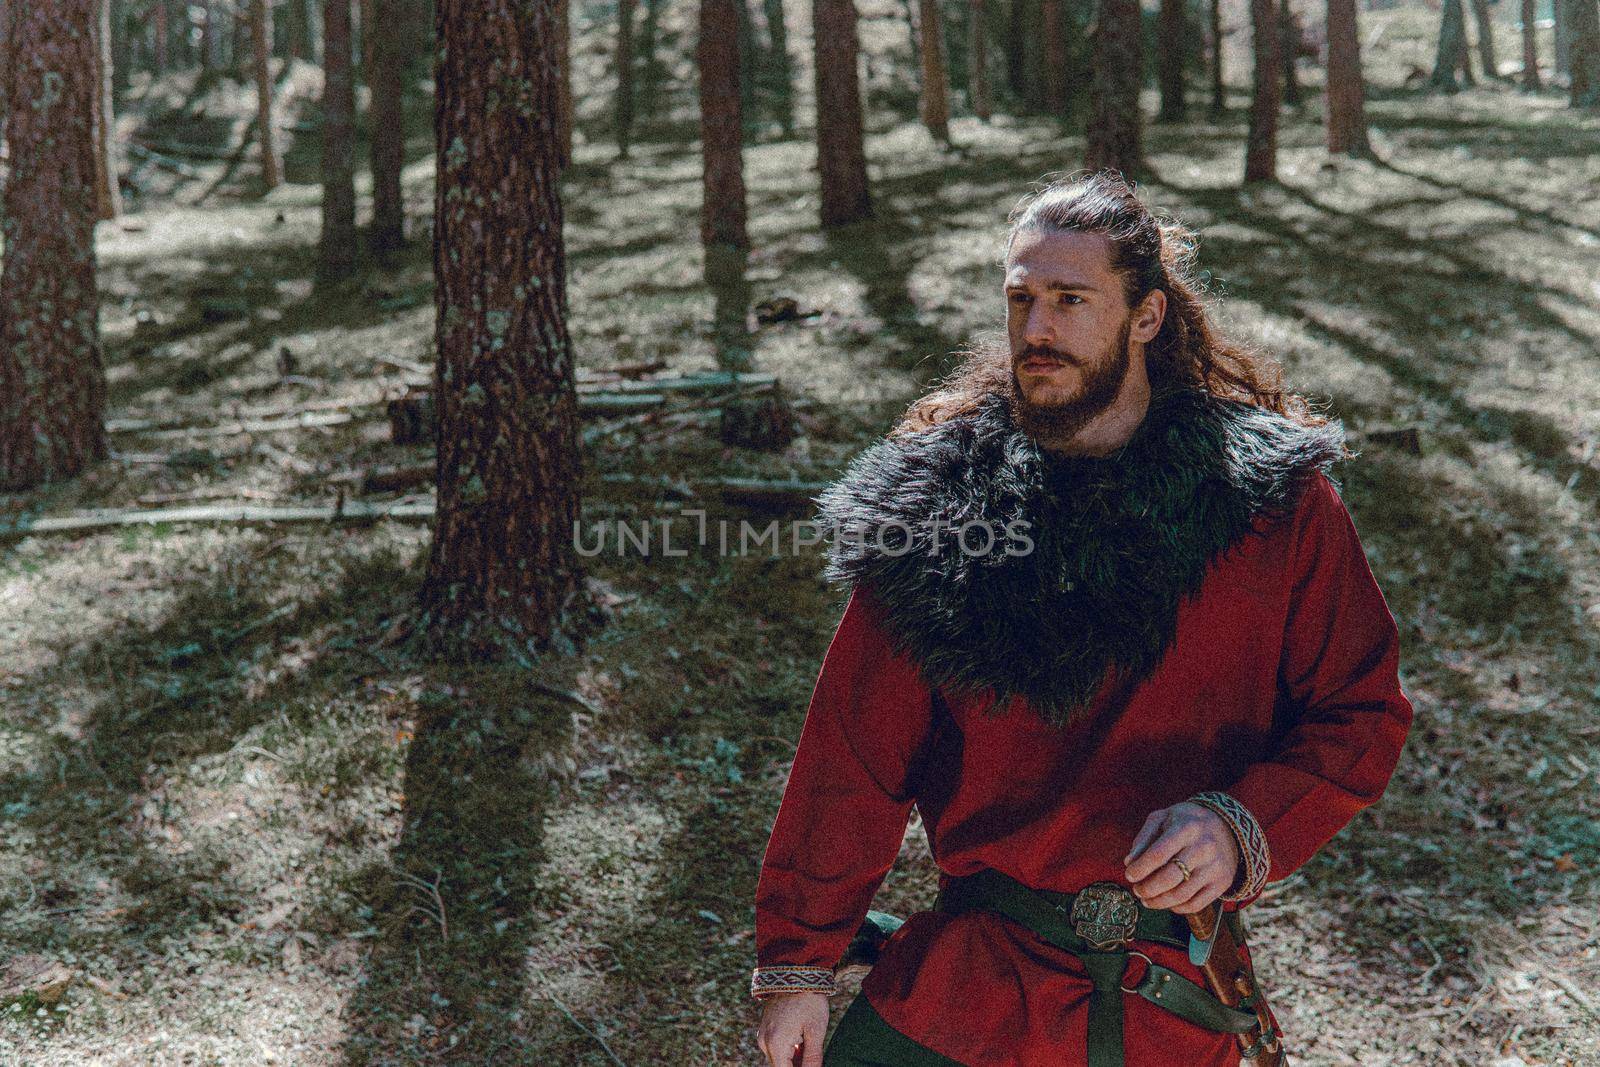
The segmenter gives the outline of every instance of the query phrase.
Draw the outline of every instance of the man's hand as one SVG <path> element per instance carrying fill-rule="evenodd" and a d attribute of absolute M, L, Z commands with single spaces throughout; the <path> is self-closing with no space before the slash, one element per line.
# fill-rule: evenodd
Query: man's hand
<path fill-rule="evenodd" d="M 778 993 L 766 999 L 758 1031 L 758 1044 L 770 1067 L 822 1067 L 823 1045 L 829 1020 L 828 997 L 821 993 Z M 797 1048 L 802 1055 L 796 1059 Z"/>
<path fill-rule="evenodd" d="M 1233 886 L 1241 860 L 1236 840 L 1226 822 L 1217 814 L 1202 805 L 1185 802 L 1150 814 L 1125 859 L 1125 874 L 1133 892 L 1146 907 L 1188 914 L 1203 911 Z M 1184 878 L 1183 866 L 1188 867 L 1188 877 Z"/>

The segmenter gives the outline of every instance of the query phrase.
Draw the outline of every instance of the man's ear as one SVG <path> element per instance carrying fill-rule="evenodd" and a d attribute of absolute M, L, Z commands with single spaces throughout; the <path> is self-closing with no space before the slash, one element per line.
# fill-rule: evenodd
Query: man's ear
<path fill-rule="evenodd" d="M 1167 301 L 1166 293 L 1161 289 L 1152 289 L 1141 301 L 1136 310 L 1131 335 L 1133 339 L 1146 344 L 1156 337 L 1164 320 Z"/>

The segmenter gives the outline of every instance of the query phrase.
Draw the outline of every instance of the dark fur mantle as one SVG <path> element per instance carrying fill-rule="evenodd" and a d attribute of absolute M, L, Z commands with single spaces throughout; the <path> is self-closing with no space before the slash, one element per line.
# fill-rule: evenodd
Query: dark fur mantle
<path fill-rule="evenodd" d="M 1179 604 L 1197 591 L 1212 559 L 1249 532 L 1255 517 L 1287 515 L 1314 471 L 1326 471 L 1342 454 L 1343 428 L 1336 420 L 1315 429 L 1259 408 L 1185 388 L 1155 394 L 1145 419 L 1119 452 L 1103 457 L 1065 457 L 1041 449 L 1013 422 L 1004 397 L 990 396 L 976 411 L 908 437 L 881 440 L 860 455 L 818 499 L 820 528 L 829 543 L 826 577 L 835 582 L 866 582 L 884 606 L 891 644 L 918 663 L 927 683 L 951 693 L 994 693 L 997 713 L 1019 694 L 1052 725 L 1068 724 L 1088 703 L 1112 669 L 1130 683 L 1147 678 L 1174 639 Z M 994 532 L 991 549 L 984 527 L 970 525 L 962 551 L 955 529 L 973 521 Z"/>

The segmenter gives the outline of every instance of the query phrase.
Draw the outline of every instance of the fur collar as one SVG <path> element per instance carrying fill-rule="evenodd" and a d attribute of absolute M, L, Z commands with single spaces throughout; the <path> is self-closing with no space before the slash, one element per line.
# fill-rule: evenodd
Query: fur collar
<path fill-rule="evenodd" d="M 1146 417 L 1119 451 L 1107 457 L 1063 457 L 1041 449 L 1014 423 L 1004 396 L 992 395 L 975 411 L 907 437 L 882 440 L 866 450 L 817 498 L 820 528 L 829 545 L 825 576 L 834 582 L 867 583 L 886 610 L 885 621 L 892 645 L 918 663 L 929 685 L 966 693 L 994 692 L 996 715 L 1018 694 L 1051 725 L 1066 725 L 1080 715 L 1112 669 L 1131 684 L 1149 676 L 1174 638 L 1180 601 L 1196 592 L 1212 559 L 1249 532 L 1256 517 L 1288 514 L 1309 478 L 1341 457 L 1344 431 L 1337 421 L 1312 429 L 1271 412 L 1187 387 L 1154 394 Z M 967 527 L 964 552 L 952 527 L 984 523 L 995 537 L 987 552 L 984 527 Z"/>

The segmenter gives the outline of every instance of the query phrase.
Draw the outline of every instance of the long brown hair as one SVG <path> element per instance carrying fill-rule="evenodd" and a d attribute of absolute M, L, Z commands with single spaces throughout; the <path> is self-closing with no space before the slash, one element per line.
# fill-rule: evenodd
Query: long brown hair
<path fill-rule="evenodd" d="M 1011 225 L 1004 244 L 1007 256 L 1017 235 L 1026 231 L 1102 234 L 1109 241 L 1112 266 L 1122 276 L 1128 308 L 1136 306 L 1152 289 L 1163 289 L 1167 299 L 1165 317 L 1157 335 L 1145 345 L 1146 366 L 1153 384 L 1191 386 L 1280 413 L 1310 427 L 1329 421 L 1313 411 L 1305 398 L 1286 390 L 1279 361 L 1220 334 L 1206 314 L 1203 285 L 1193 274 L 1197 236 L 1175 219 L 1156 218 L 1135 195 L 1133 185 L 1113 170 L 1093 173 L 1082 172 L 1048 183 L 1022 199 L 1007 217 Z M 889 436 L 910 434 L 975 410 L 984 397 L 1014 389 L 1009 341 L 1003 332 L 981 335 L 962 350 L 963 361 L 931 391 L 912 404 Z"/>

